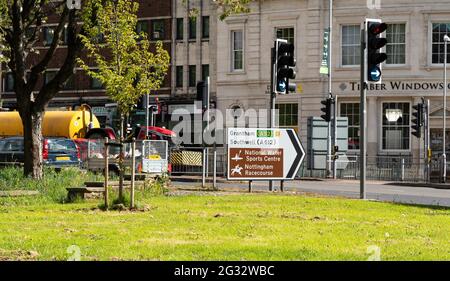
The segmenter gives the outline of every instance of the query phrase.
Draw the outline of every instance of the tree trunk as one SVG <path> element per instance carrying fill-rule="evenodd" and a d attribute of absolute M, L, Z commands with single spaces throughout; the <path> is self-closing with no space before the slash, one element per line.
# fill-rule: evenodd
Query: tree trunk
<path fill-rule="evenodd" d="M 32 110 L 26 110 L 26 112 L 20 112 L 22 120 L 24 136 L 24 176 L 30 176 L 34 179 L 42 179 L 43 175 L 43 157 L 42 153 L 43 149 L 42 128 L 43 112 L 35 112 Z"/>

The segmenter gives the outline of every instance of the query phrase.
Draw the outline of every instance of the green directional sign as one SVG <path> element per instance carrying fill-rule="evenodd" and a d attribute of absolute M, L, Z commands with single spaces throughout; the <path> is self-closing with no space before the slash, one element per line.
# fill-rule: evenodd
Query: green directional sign
<path fill-rule="evenodd" d="M 322 61 L 320 69 L 320 74 L 323 74 L 328 75 L 329 73 L 329 30 L 328 28 L 324 30 L 323 50 L 322 59 Z"/>

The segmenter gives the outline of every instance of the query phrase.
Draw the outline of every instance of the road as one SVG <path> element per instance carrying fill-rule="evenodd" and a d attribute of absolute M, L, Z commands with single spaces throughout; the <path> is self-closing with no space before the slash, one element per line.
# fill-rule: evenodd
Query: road
<path fill-rule="evenodd" d="M 391 202 L 411 204 L 442 206 L 450 207 L 450 189 L 438 189 L 426 187 L 416 187 L 389 185 L 383 182 L 374 182 L 368 181 L 366 184 L 366 191 L 367 199 L 377 200 L 387 202 Z M 319 181 L 299 180 L 285 182 L 284 187 L 284 191 L 296 191 L 314 193 L 335 196 L 340 196 L 350 198 L 359 198 L 359 181 L 339 180 L 323 180 Z M 236 188 L 248 190 L 248 183 L 244 182 L 232 182 L 218 181 L 218 188 L 223 189 Z M 187 182 L 179 178 L 173 178 L 172 184 L 178 186 L 198 186 L 202 183 Z M 252 186 L 254 190 L 268 190 L 268 182 L 254 182 Z M 275 182 L 275 190 L 279 190 L 279 182 Z"/>

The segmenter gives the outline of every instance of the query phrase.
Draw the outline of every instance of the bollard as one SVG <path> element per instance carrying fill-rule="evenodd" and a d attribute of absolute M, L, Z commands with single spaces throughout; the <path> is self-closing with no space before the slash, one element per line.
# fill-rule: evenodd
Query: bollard
<path fill-rule="evenodd" d="M 406 159 L 402 158 L 401 163 L 401 181 L 404 181 L 405 177 L 405 160 Z"/>

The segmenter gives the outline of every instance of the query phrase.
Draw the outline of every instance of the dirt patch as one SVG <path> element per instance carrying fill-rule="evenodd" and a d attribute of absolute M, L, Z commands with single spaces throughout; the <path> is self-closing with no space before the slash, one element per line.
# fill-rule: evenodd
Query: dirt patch
<path fill-rule="evenodd" d="M 0 250 L 0 261 L 34 261 L 38 260 L 39 254 L 38 252 L 30 250 L 31 251 L 19 250 L 8 251 L 6 250 Z"/>

